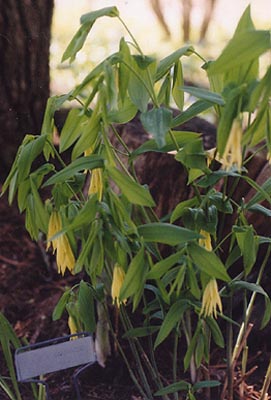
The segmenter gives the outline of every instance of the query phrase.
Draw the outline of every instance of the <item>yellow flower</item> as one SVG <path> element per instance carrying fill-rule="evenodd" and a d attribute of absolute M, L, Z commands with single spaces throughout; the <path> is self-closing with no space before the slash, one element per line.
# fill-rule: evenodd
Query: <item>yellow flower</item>
<path fill-rule="evenodd" d="M 57 248 L 57 239 L 50 240 L 54 235 L 62 229 L 62 225 L 60 216 L 58 212 L 54 211 L 53 211 L 50 216 L 49 220 L 47 238 L 47 246 L 46 250 L 48 251 L 49 248 L 52 243 L 53 251 L 54 253 Z"/>
<path fill-rule="evenodd" d="M 206 250 L 211 251 L 212 251 L 211 237 L 209 232 L 205 231 L 206 230 L 201 230 L 199 234 L 203 236 L 203 238 L 199 239 L 199 245 L 205 248 Z"/>
<path fill-rule="evenodd" d="M 202 301 L 202 306 L 201 310 L 200 315 L 203 315 L 205 317 L 209 316 L 211 317 L 214 315 L 215 318 L 217 318 L 217 307 L 219 310 L 221 314 L 222 312 L 222 304 L 220 296 L 218 290 L 218 288 L 216 279 L 212 278 L 207 284 L 204 290 Z"/>
<path fill-rule="evenodd" d="M 68 320 L 68 324 L 70 331 L 70 333 L 71 335 L 77 333 L 77 327 L 75 321 L 73 317 L 69 315 Z"/>
<path fill-rule="evenodd" d="M 270 166 L 271 164 L 271 149 L 269 152 L 268 150 L 267 157 L 266 158 Z"/>
<path fill-rule="evenodd" d="M 84 156 L 88 156 L 92 154 L 94 149 L 93 146 L 90 146 L 89 148 L 84 151 Z"/>
<path fill-rule="evenodd" d="M 226 146 L 222 157 L 220 161 L 222 162 L 222 169 L 229 170 L 232 166 L 236 166 L 240 172 L 242 165 L 242 148 L 241 144 L 242 136 L 242 128 L 240 119 L 236 118 L 233 122 Z"/>
<path fill-rule="evenodd" d="M 209 167 L 212 161 L 215 159 L 218 161 L 219 161 L 217 158 L 217 151 L 216 147 L 211 149 L 205 151 L 205 152 L 207 159 L 207 167 Z"/>
<path fill-rule="evenodd" d="M 98 197 L 98 200 L 101 201 L 102 197 L 103 190 L 102 173 L 102 169 L 100 168 L 95 168 L 91 173 L 91 180 L 88 192 L 89 195 L 95 193 L 97 193 Z"/>
<path fill-rule="evenodd" d="M 54 239 L 50 239 L 55 235 L 62 230 L 62 224 L 60 215 L 57 211 L 53 211 L 50 217 L 48 226 L 47 241 L 47 247 L 46 249 L 47 251 L 52 243 L 53 252 L 57 252 L 56 260 L 58 268 L 58 272 L 64 274 L 67 267 L 72 273 L 75 265 L 75 260 L 68 238 L 66 234 L 62 234 Z"/>
<path fill-rule="evenodd" d="M 75 259 L 68 239 L 66 235 L 64 234 L 63 234 L 56 239 L 57 241 L 57 257 L 56 259 L 59 273 L 61 272 L 63 276 L 67 267 L 71 273 L 73 271 L 75 264 Z"/>
<path fill-rule="evenodd" d="M 118 308 L 120 306 L 120 302 L 119 298 L 121 289 L 125 278 L 125 273 L 123 269 L 120 265 L 116 263 L 114 266 L 113 272 L 113 276 L 111 290 L 111 294 L 113 301 L 113 303 L 117 305 Z M 122 302 L 125 304 L 126 303 L 126 299 L 125 298 Z"/>

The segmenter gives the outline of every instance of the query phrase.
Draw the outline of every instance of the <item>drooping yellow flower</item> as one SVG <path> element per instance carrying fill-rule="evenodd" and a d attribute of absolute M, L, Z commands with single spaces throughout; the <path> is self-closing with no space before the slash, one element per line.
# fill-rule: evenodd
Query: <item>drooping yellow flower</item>
<path fill-rule="evenodd" d="M 211 149 L 205 151 L 205 152 L 207 159 L 207 167 L 209 167 L 212 161 L 215 159 L 219 161 L 217 158 L 217 151 L 216 147 Z"/>
<path fill-rule="evenodd" d="M 268 152 L 266 158 L 270 166 L 271 164 L 271 150 L 269 151 Z"/>
<path fill-rule="evenodd" d="M 208 317 L 206 316 L 212 317 L 213 315 L 216 319 L 217 317 L 217 307 L 221 314 L 222 312 L 222 304 L 220 296 L 218 290 L 217 282 L 216 279 L 212 278 L 207 284 L 204 290 L 202 301 L 202 306 L 201 310 L 200 315 L 203 315 L 203 317 Z"/>
<path fill-rule="evenodd" d="M 62 229 L 62 225 L 60 216 L 58 212 L 54 211 L 53 211 L 50 216 L 49 220 L 47 238 L 47 245 L 46 250 L 48 251 L 49 248 L 52 243 L 53 251 L 54 253 L 57 248 L 57 239 L 55 239 L 51 240 L 52 237 L 58 232 Z"/>
<path fill-rule="evenodd" d="M 101 201 L 103 192 L 102 170 L 101 168 L 97 168 L 91 171 L 91 179 L 89 188 L 88 192 L 89 196 L 91 194 L 97 193 L 98 197 L 98 200 Z"/>
<path fill-rule="evenodd" d="M 113 301 L 113 303 L 117 305 L 118 308 L 120 306 L 120 302 L 119 298 L 121 289 L 125 278 L 125 273 L 123 269 L 120 265 L 116 263 L 114 266 L 113 272 L 113 276 L 111 290 L 111 294 Z M 125 298 L 122 302 L 125 304 L 126 303 L 126 299 Z"/>
<path fill-rule="evenodd" d="M 241 120 L 237 117 L 233 122 L 226 146 L 224 152 L 220 161 L 222 162 L 222 169 L 229 170 L 232 166 L 236 166 L 238 169 L 238 171 L 241 171 L 242 163 L 242 148 L 241 144 L 242 136 L 242 131 Z"/>
<path fill-rule="evenodd" d="M 68 320 L 68 326 L 70 330 L 70 333 L 71 335 L 77 333 L 77 327 L 75 321 L 73 317 L 69 315 Z"/>
<path fill-rule="evenodd" d="M 67 234 L 63 234 L 56 239 L 57 241 L 57 255 L 56 259 L 58 268 L 58 272 L 63 274 L 64 275 L 66 268 L 72 273 L 75 265 L 75 259 L 68 239 L 66 235 Z"/>
<path fill-rule="evenodd" d="M 94 149 L 93 146 L 90 146 L 89 148 L 84 151 L 84 156 L 88 156 L 92 154 Z"/>
<path fill-rule="evenodd" d="M 59 274 L 61 272 L 63 276 L 67 267 L 72 273 L 75 265 L 75 259 L 67 235 L 64 233 L 54 239 L 51 238 L 62 230 L 62 224 L 60 215 L 57 211 L 53 211 L 50 217 L 48 226 L 47 241 L 47 247 L 46 249 L 47 251 L 52 243 L 53 252 L 57 251 L 56 260 Z"/>
<path fill-rule="evenodd" d="M 199 245 L 205 248 L 206 250 L 211 251 L 212 251 L 211 237 L 209 232 L 206 231 L 202 229 L 201 231 L 200 229 L 200 235 L 204 236 L 202 237 L 204 238 L 199 239 Z"/>

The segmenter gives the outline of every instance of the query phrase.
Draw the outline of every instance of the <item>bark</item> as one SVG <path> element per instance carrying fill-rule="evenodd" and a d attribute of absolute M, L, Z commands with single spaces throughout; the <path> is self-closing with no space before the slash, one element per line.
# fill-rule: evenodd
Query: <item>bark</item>
<path fill-rule="evenodd" d="M 0 68 L 0 124 L 1 128 L 0 137 L 0 173 L 1 181 L 6 175 L 16 153 L 17 149 L 25 134 L 38 134 L 40 130 L 44 111 L 49 92 L 49 53 L 51 24 L 53 9 L 53 0 L 0 0 L 0 55 L 1 59 Z"/>

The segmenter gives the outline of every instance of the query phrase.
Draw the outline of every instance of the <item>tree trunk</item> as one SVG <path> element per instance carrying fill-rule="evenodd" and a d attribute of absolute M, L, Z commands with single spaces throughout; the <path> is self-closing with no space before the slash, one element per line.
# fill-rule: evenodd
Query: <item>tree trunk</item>
<path fill-rule="evenodd" d="M 53 0 L 0 0 L 0 55 L 1 59 L 0 68 L 0 124 L 1 128 L 0 135 L 0 181 L 5 177 L 13 160 L 18 147 L 25 134 L 38 134 L 40 130 L 46 101 L 49 95 L 49 53 L 51 24 L 53 9 Z"/>

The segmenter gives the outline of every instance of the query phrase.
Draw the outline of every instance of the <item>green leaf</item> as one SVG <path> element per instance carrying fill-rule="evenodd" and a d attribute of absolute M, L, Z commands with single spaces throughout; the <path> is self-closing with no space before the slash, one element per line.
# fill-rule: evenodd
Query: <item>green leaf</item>
<path fill-rule="evenodd" d="M 188 346 L 186 353 L 184 357 L 184 369 L 187 370 L 190 364 L 191 360 L 192 357 L 195 351 L 196 346 L 198 341 L 198 338 L 201 333 L 202 336 L 202 322 L 199 320 L 194 334 Z"/>
<path fill-rule="evenodd" d="M 78 299 L 78 303 L 80 315 L 80 317 L 82 320 L 84 325 L 84 329 L 89 332 L 93 333 L 95 330 L 96 325 L 95 316 L 94 301 L 92 291 L 87 283 L 82 280 L 81 281 L 79 287 Z"/>
<path fill-rule="evenodd" d="M 180 202 L 174 209 L 170 218 L 170 223 L 172 223 L 176 221 L 177 219 L 181 218 L 184 212 L 187 208 L 191 208 L 197 205 L 198 205 L 198 200 L 195 196 L 194 198 Z"/>
<path fill-rule="evenodd" d="M 32 163 L 36 158 L 42 151 L 44 147 L 46 139 L 46 136 L 44 135 L 34 137 L 29 135 L 30 140 L 26 145 L 22 147 L 18 160 L 18 181 L 19 183 L 23 181 L 29 174 L 31 167 Z"/>
<path fill-rule="evenodd" d="M 69 113 L 61 132 L 59 150 L 60 148 L 60 153 L 64 151 L 70 147 L 78 138 L 82 132 L 85 124 L 88 119 L 86 115 L 81 110 L 77 108 L 73 108 Z"/>
<path fill-rule="evenodd" d="M 144 187 L 132 180 L 129 176 L 122 173 L 116 168 L 109 167 L 108 170 L 109 175 L 114 181 L 118 185 L 122 192 L 132 204 L 137 204 L 139 205 L 151 207 L 155 206 L 155 203 L 149 191 Z"/>
<path fill-rule="evenodd" d="M 69 59 L 70 59 L 70 63 L 74 60 L 78 51 L 80 51 L 83 46 L 88 35 L 95 21 L 87 23 L 86 23 L 80 27 L 65 50 L 61 60 L 61 62 L 63 62 Z"/>
<path fill-rule="evenodd" d="M 82 243 L 82 248 L 78 258 L 76 261 L 75 273 L 80 271 L 82 266 L 85 265 L 86 272 L 91 276 L 92 272 L 91 267 L 89 271 L 89 267 L 88 258 L 90 256 L 92 248 L 99 231 L 100 231 L 101 227 L 100 223 L 96 220 L 94 220 L 91 224 L 89 230 L 89 232 L 87 238 L 83 238 Z"/>
<path fill-rule="evenodd" d="M 152 63 L 145 67 L 144 62 L 145 57 L 141 57 L 142 62 L 139 61 L 139 58 L 136 58 L 136 56 L 132 56 L 130 64 L 124 64 L 130 69 L 130 76 L 128 86 L 128 92 L 131 100 L 140 111 L 143 112 L 147 111 L 148 103 L 150 99 L 151 95 L 153 91 L 153 77 L 155 73 L 156 69 L 156 62 L 152 61 Z"/>
<path fill-rule="evenodd" d="M 127 67 L 126 65 L 130 65 L 132 61 L 131 60 L 131 56 L 129 47 L 124 38 L 121 38 L 119 48 L 119 57 L 120 55 L 122 61 L 119 66 L 118 72 L 119 92 L 120 98 L 122 102 L 123 103 L 127 97 L 127 93 L 130 76 L 130 71 Z"/>
<path fill-rule="evenodd" d="M 67 289 L 62 295 L 59 300 L 54 309 L 52 315 L 52 320 L 55 321 L 60 319 L 62 315 L 66 308 L 66 305 L 69 300 L 70 295 L 71 291 L 70 289 Z"/>
<path fill-rule="evenodd" d="M 152 151 L 157 152 L 169 152 L 177 149 L 175 143 L 173 143 L 171 135 L 168 132 L 165 137 L 165 142 L 166 142 L 165 146 L 159 148 L 154 138 L 145 142 L 132 153 L 132 158 L 137 157 L 137 156 L 146 152 Z M 186 131 L 174 131 L 170 132 L 174 135 L 174 137 L 180 148 L 193 141 L 194 141 L 200 137 L 200 134 L 194 132 Z"/>
<path fill-rule="evenodd" d="M 175 327 L 180 320 L 181 320 L 184 313 L 190 306 L 189 302 L 186 300 L 181 299 L 177 301 L 171 306 L 164 319 L 154 344 L 154 349 L 158 347 L 168 336 L 170 333 Z"/>
<path fill-rule="evenodd" d="M 27 205 L 27 198 L 30 191 L 30 180 L 28 179 L 24 181 L 19 185 L 18 190 L 17 200 L 19 209 L 21 213 L 24 211 Z"/>
<path fill-rule="evenodd" d="M 180 381 L 175 383 L 174 383 L 167 386 L 154 393 L 154 396 L 163 396 L 167 394 L 174 393 L 176 393 L 180 391 L 187 391 L 189 390 L 191 386 L 188 382 L 184 381 Z"/>
<path fill-rule="evenodd" d="M 261 190 L 259 192 L 256 188 L 256 193 L 248 202 L 245 206 L 245 207 L 247 210 L 251 210 L 252 207 L 258 203 L 268 198 L 271 194 L 271 178 L 269 178 L 260 186 Z"/>
<path fill-rule="evenodd" d="M 157 97 L 158 104 L 162 104 L 169 107 L 170 106 L 171 88 L 171 76 L 169 71 L 161 84 Z"/>
<path fill-rule="evenodd" d="M 213 106 L 213 104 L 208 101 L 204 100 L 198 100 L 180 114 L 174 118 L 173 118 L 171 127 L 173 128 L 179 126 L 177 125 L 181 125 L 187 121 L 205 111 Z"/>
<path fill-rule="evenodd" d="M 100 75 L 100 79 L 102 79 L 101 76 L 104 70 L 104 67 L 106 63 L 111 63 L 109 64 L 114 65 L 121 61 L 120 60 L 119 53 L 113 53 L 113 54 L 109 56 L 94 68 L 84 79 L 71 93 L 70 95 L 74 98 L 80 94 L 82 93 L 83 89 L 87 86 L 96 78 Z"/>
<path fill-rule="evenodd" d="M 204 272 L 211 277 L 223 280 L 230 283 L 231 279 L 226 271 L 225 267 L 221 260 L 219 259 L 215 253 L 207 250 L 196 243 L 188 243 L 188 249 L 190 257 L 200 270 Z"/>
<path fill-rule="evenodd" d="M 259 213 L 265 216 L 270 217 L 271 217 L 271 210 L 259 204 L 254 204 L 256 205 L 252 205 L 252 206 L 247 208 L 250 212 L 254 212 Z"/>
<path fill-rule="evenodd" d="M 86 14 L 82 16 L 80 20 L 81 26 L 74 36 L 66 49 L 64 53 L 61 61 L 63 62 L 69 58 L 71 63 L 75 58 L 78 51 L 82 48 L 89 33 L 93 25 L 98 18 L 105 16 L 112 17 L 116 17 L 119 15 L 117 7 L 107 7 L 102 9 L 92 12 Z"/>
<path fill-rule="evenodd" d="M 131 329 L 125 332 L 123 336 L 121 337 L 126 338 L 141 337 L 145 337 L 151 335 L 159 330 L 159 326 L 143 326 L 145 327 L 140 327 Z"/>
<path fill-rule="evenodd" d="M 104 16 L 111 17 L 117 17 L 119 16 L 119 12 L 117 8 L 118 7 L 112 6 L 108 7 L 107 7 L 97 10 L 87 13 L 81 16 L 80 20 L 81 24 L 90 23 L 94 22 L 99 18 Z"/>
<path fill-rule="evenodd" d="M 183 254 L 183 250 L 181 250 L 160 261 L 153 265 L 147 276 L 147 279 L 158 279 L 163 275 L 174 265 L 179 262 L 181 257 Z"/>
<path fill-rule="evenodd" d="M 174 225 L 166 223 L 162 223 L 158 222 L 159 223 L 149 223 L 144 225 L 138 226 L 138 231 L 139 235 L 143 237 L 146 242 L 156 242 L 161 243 L 168 244 L 173 246 L 185 243 L 195 239 L 199 239 L 200 235 L 197 233 L 187 229 Z"/>
<path fill-rule="evenodd" d="M 21 344 L 14 331 L 12 327 L 4 315 L 0 311 L 0 342 L 5 360 L 13 387 L 16 396 L 16 400 L 22 400 L 20 392 L 16 378 L 15 370 L 14 366 L 12 353 L 11 348 L 11 343 L 16 349 L 21 346 Z"/>
<path fill-rule="evenodd" d="M 77 173 L 80 171 L 84 171 L 86 169 L 93 170 L 91 169 L 99 168 L 103 168 L 104 166 L 104 161 L 102 157 L 98 155 L 89 155 L 91 156 L 82 157 L 74 161 L 66 167 L 61 170 L 54 175 L 45 182 L 43 186 L 46 186 L 64 182 L 71 178 Z"/>
<path fill-rule="evenodd" d="M 158 148 L 165 146 L 166 142 L 165 137 L 169 130 L 171 125 L 172 117 L 172 111 L 168 109 L 162 107 L 160 108 L 154 108 L 141 114 L 140 119 L 146 131 L 151 134 L 154 138 L 157 144 Z"/>
<path fill-rule="evenodd" d="M 221 382 L 220 382 L 216 380 L 205 380 L 207 381 L 202 381 L 198 382 L 193 385 L 193 390 L 196 391 L 205 388 L 211 388 L 216 387 L 221 385 Z"/>
<path fill-rule="evenodd" d="M 108 120 L 109 123 L 113 123 L 124 124 L 128 122 L 134 118 L 137 112 L 137 108 L 136 107 L 130 100 L 126 98 L 126 100 L 124 100 L 123 104 L 118 110 L 114 110 L 110 111 L 109 112 L 107 116 Z"/>
<path fill-rule="evenodd" d="M 208 198 L 211 203 L 214 204 L 218 211 L 220 211 L 226 214 L 232 214 L 233 212 L 233 208 L 229 200 L 227 198 L 226 201 L 224 196 L 221 192 L 217 192 L 215 191 L 211 193 Z"/>
<path fill-rule="evenodd" d="M 180 86 L 179 89 L 190 94 L 191 95 L 200 99 L 208 101 L 211 103 L 223 106 L 224 104 L 225 106 L 225 102 L 223 98 L 219 93 L 215 93 L 210 91 L 203 88 L 184 86 Z"/>
<path fill-rule="evenodd" d="M 230 289 L 237 290 L 241 289 L 246 290 L 263 295 L 265 300 L 265 311 L 262 319 L 261 328 L 262 329 L 265 327 L 270 320 L 271 316 L 271 303 L 269 295 L 268 295 L 260 285 L 244 281 L 232 281 L 229 285 Z"/>
<path fill-rule="evenodd" d="M 248 204 L 250 205 L 255 204 L 256 200 L 258 201 L 259 197 L 262 200 L 267 200 L 271 205 L 271 198 L 269 194 L 270 188 L 270 178 L 262 185 L 258 185 L 255 181 L 247 176 L 242 176 L 243 179 L 252 187 L 257 191 L 257 194 L 250 200 Z"/>
<path fill-rule="evenodd" d="M 97 196 L 95 193 L 93 196 L 92 194 L 84 204 L 83 208 L 81 208 L 76 216 L 75 216 L 70 224 L 64 226 L 63 231 L 74 230 L 75 230 L 84 226 L 84 225 L 88 225 L 89 226 L 94 219 L 96 215 L 97 211 Z"/>
<path fill-rule="evenodd" d="M 239 87 L 235 87 L 228 92 L 226 98 L 226 104 L 223 109 L 219 122 L 217 132 L 217 149 L 219 154 L 223 155 L 226 145 L 231 129 L 234 120 L 237 116 L 238 112 L 238 105 L 242 96 L 244 88 L 243 85 Z"/>
<path fill-rule="evenodd" d="M 192 141 L 187 144 L 179 150 L 175 157 L 176 160 L 179 161 L 188 168 L 201 170 L 202 171 L 206 171 L 206 173 L 210 172 L 207 166 L 206 161 L 206 157 L 205 153 L 203 149 L 202 139 L 196 139 L 196 140 L 192 142 Z"/>
<path fill-rule="evenodd" d="M 146 268 L 144 258 L 144 247 L 141 247 L 134 258 L 132 260 L 128 268 L 120 293 L 120 300 L 122 300 L 134 296 L 133 305 L 133 310 L 135 310 L 137 306 L 141 296 L 145 280 Z"/>
<path fill-rule="evenodd" d="M 209 64 L 208 71 L 209 75 L 216 74 L 226 72 L 243 64 L 248 63 L 254 60 L 269 49 L 270 49 L 270 32 L 267 30 L 249 30 L 241 33 L 235 36 L 228 44 L 222 53 L 217 60 Z"/>
<path fill-rule="evenodd" d="M 73 149 L 72 154 L 72 160 L 76 159 L 79 156 L 86 150 L 93 146 L 96 140 L 100 130 L 100 121 L 101 117 L 99 112 L 98 110 L 99 108 L 97 104 L 96 107 L 92 113 L 90 118 L 84 123 L 84 128 L 81 135 L 79 139 L 76 143 Z"/>
<path fill-rule="evenodd" d="M 178 60 L 175 64 L 174 69 L 173 84 L 172 91 L 172 95 L 176 104 L 178 107 L 181 112 L 183 110 L 184 102 L 184 91 L 179 88 L 182 87 L 184 83 L 182 65 L 180 60 Z"/>
<path fill-rule="evenodd" d="M 252 226 L 241 226 L 243 227 L 234 226 L 233 229 L 239 247 L 243 258 L 244 267 L 246 276 L 248 275 L 256 261 L 258 246 L 258 239 L 254 235 L 254 230 Z"/>
<path fill-rule="evenodd" d="M 35 181 L 34 180 L 30 178 L 31 192 L 32 192 L 34 208 L 34 216 L 35 222 L 39 230 L 44 233 L 47 233 L 48 228 L 49 216 L 48 212 L 45 207 L 43 202 L 42 201 L 37 189 L 33 181 Z"/>
<path fill-rule="evenodd" d="M 252 292 L 255 292 L 269 298 L 268 294 L 267 294 L 261 286 L 257 284 L 245 281 L 235 280 L 234 280 L 230 283 L 229 284 L 229 289 L 230 287 L 233 291 L 242 289 L 244 290 L 248 290 Z"/>
<path fill-rule="evenodd" d="M 212 336 L 214 341 L 219 347 L 224 348 L 225 344 L 224 342 L 224 338 L 220 329 L 219 326 L 214 318 L 206 317 L 205 320 L 207 324 L 211 331 Z"/>
<path fill-rule="evenodd" d="M 169 70 L 179 59 L 181 57 L 185 55 L 187 56 L 191 55 L 193 51 L 193 47 L 189 45 L 187 45 L 177 50 L 171 54 L 160 61 L 157 70 L 155 78 L 155 82 L 161 79 Z"/>

